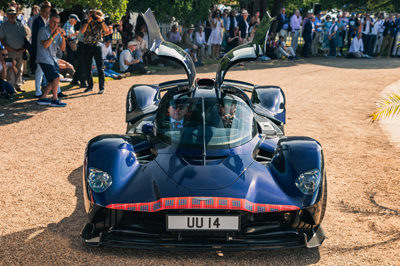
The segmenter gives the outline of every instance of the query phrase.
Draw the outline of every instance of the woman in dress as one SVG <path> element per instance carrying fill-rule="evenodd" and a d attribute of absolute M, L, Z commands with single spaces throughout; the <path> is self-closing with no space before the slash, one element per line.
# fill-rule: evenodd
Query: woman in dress
<path fill-rule="evenodd" d="M 323 50 L 324 54 L 325 58 L 326 57 L 329 55 L 330 49 L 329 41 L 328 36 L 328 32 L 332 24 L 331 19 L 330 15 L 326 16 L 326 20 L 323 24 L 323 28 L 324 32 L 323 41 L 321 49 Z"/>
<path fill-rule="evenodd" d="M 222 42 L 222 36 L 221 29 L 224 28 L 223 21 L 221 17 L 221 11 L 217 9 L 212 16 L 210 22 L 212 29 L 211 34 L 208 41 L 209 44 L 213 46 L 211 47 L 212 51 L 212 56 L 213 60 L 217 60 L 220 50 L 220 46 Z"/>

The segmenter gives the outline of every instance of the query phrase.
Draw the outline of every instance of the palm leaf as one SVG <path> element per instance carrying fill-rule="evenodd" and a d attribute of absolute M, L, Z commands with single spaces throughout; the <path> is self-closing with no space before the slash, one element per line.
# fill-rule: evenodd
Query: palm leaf
<path fill-rule="evenodd" d="M 376 121 L 382 118 L 386 118 L 395 116 L 399 114 L 400 114 L 400 94 L 392 93 L 387 96 L 387 98 L 382 99 L 378 104 L 378 106 L 374 113 L 370 115 L 371 119 L 371 123 L 372 122 Z"/>

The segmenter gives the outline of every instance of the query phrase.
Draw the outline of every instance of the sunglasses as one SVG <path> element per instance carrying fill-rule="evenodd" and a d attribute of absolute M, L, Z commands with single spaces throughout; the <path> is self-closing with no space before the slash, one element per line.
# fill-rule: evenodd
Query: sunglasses
<path fill-rule="evenodd" d="M 176 110 L 179 108 L 180 110 L 184 110 L 188 107 L 185 105 L 175 105 L 177 106 L 172 106 L 173 109 Z"/>
<path fill-rule="evenodd" d="M 4 56 L 8 56 L 8 54 L 0 54 L 0 55 Z"/>

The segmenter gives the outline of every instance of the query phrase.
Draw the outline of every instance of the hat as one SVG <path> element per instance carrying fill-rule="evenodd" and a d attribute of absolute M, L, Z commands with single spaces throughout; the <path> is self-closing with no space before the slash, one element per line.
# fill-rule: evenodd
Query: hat
<path fill-rule="evenodd" d="M 14 7 L 10 7 L 8 8 L 6 13 L 9 14 L 16 14 L 16 9 Z"/>
<path fill-rule="evenodd" d="M 244 15 L 249 15 L 247 11 L 247 10 L 244 9 L 241 14 Z"/>
<path fill-rule="evenodd" d="M 131 41 L 130 42 L 129 41 L 127 45 L 128 47 L 131 46 L 135 46 L 139 44 L 135 41 Z"/>
<path fill-rule="evenodd" d="M 316 15 L 320 15 L 321 13 L 321 11 L 316 12 Z"/>
<path fill-rule="evenodd" d="M 104 39 L 104 42 L 112 41 L 112 39 L 108 36 L 107 35 Z"/>
<path fill-rule="evenodd" d="M 195 28 L 193 24 L 192 23 L 189 29 L 193 29 L 194 31 Z"/>
<path fill-rule="evenodd" d="M 76 14 L 71 14 L 69 17 L 69 19 L 74 19 L 78 22 L 80 22 L 80 20 Z"/>
<path fill-rule="evenodd" d="M 353 12 L 351 15 L 354 16 L 357 14 Z"/>

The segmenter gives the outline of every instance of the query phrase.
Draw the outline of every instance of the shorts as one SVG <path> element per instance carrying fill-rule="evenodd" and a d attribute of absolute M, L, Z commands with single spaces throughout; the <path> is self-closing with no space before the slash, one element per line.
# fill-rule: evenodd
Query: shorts
<path fill-rule="evenodd" d="M 47 82 L 52 82 L 52 81 L 60 76 L 59 73 L 59 68 L 58 64 L 56 65 L 52 65 L 43 63 L 39 63 L 39 64 L 43 71 Z"/>

